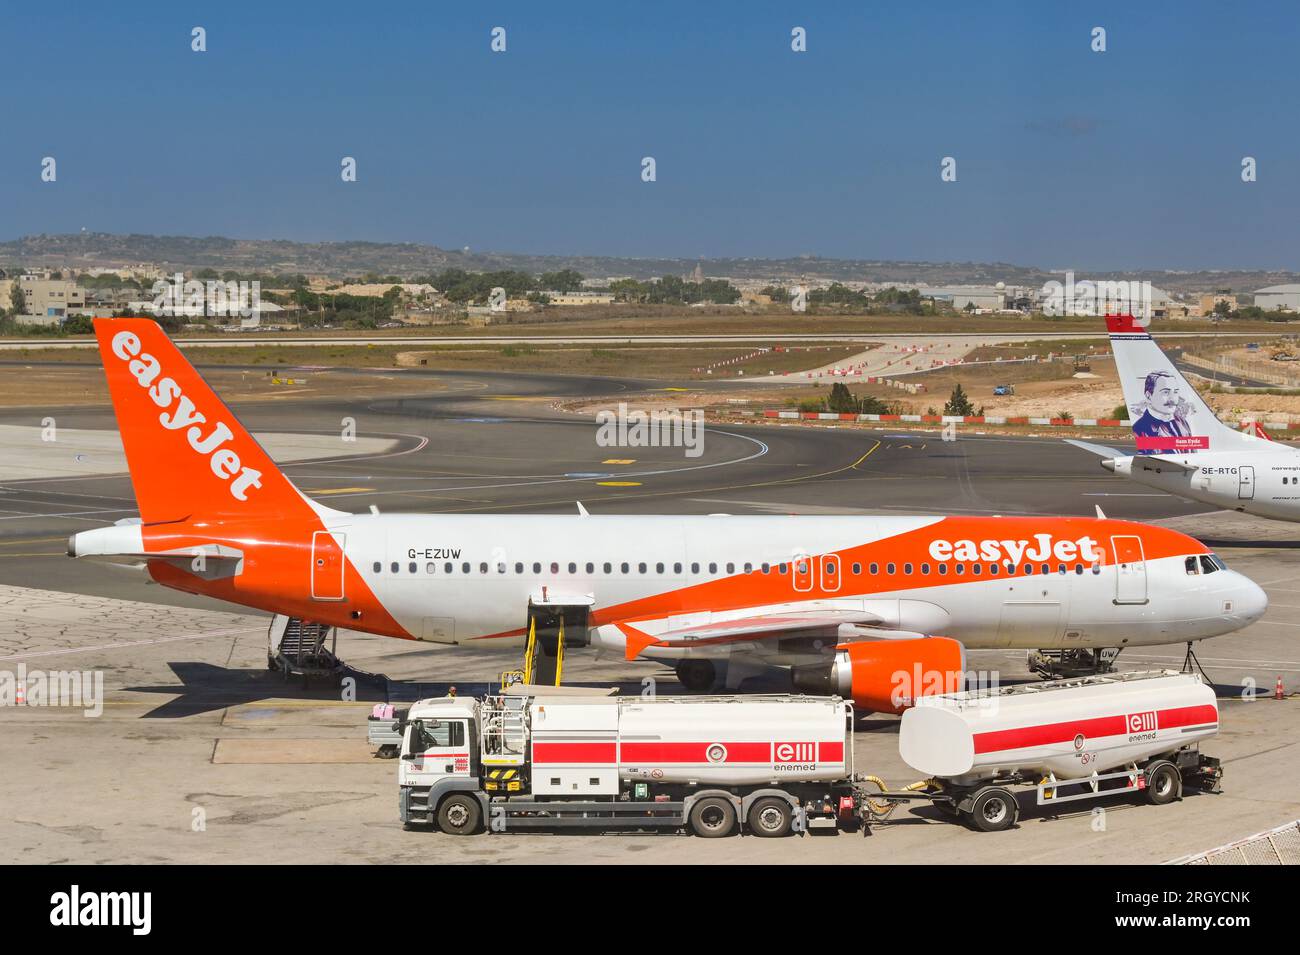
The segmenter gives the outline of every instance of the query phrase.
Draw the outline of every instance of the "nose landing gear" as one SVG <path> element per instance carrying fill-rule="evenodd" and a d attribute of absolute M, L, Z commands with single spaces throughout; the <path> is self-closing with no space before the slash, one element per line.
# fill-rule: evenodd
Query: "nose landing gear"
<path fill-rule="evenodd" d="M 1065 650 L 1032 650 L 1027 652 L 1027 665 L 1031 671 L 1048 680 L 1097 675 L 1113 672 L 1115 662 L 1123 648 L 1081 648 Z"/>

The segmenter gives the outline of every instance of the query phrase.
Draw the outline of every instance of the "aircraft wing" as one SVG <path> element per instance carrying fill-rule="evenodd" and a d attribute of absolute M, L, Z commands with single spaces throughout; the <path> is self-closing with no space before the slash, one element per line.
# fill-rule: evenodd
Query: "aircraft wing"
<path fill-rule="evenodd" d="M 627 660 L 634 660 L 649 646 L 681 648 L 757 641 L 783 637 L 820 630 L 833 630 L 839 640 L 839 628 L 844 625 L 853 626 L 856 635 L 877 639 L 896 639 L 923 636 L 915 633 L 871 627 L 881 621 L 877 615 L 860 610 L 839 610 L 828 609 L 755 616 L 683 627 L 652 635 L 645 632 L 632 623 L 619 622 L 614 625 L 625 635 Z"/>

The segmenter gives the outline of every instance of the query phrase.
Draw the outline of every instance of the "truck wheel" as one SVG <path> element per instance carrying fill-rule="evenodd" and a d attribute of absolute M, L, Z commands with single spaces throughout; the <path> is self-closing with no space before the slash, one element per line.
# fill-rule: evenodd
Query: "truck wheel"
<path fill-rule="evenodd" d="M 437 815 L 438 828 L 445 833 L 463 835 L 472 834 L 478 830 L 481 818 L 481 808 L 476 798 L 466 794 L 454 794 L 445 798 L 440 804 Z"/>
<path fill-rule="evenodd" d="M 751 806 L 748 816 L 748 827 L 754 835 L 762 837 L 783 837 L 791 832 L 792 810 L 790 804 L 783 798 L 773 796 L 759 799 Z"/>
<path fill-rule="evenodd" d="M 986 832 L 1000 831 L 1010 828 L 1018 819 L 1018 805 L 1013 794 L 1007 789 L 1000 787 L 989 787 L 979 792 L 974 799 L 970 816 L 972 823 L 978 830 Z"/>
<path fill-rule="evenodd" d="M 696 802 L 690 811 L 689 820 L 692 829 L 697 836 L 704 838 L 717 838 L 729 835 L 735 830 L 737 816 L 735 807 L 729 800 L 719 797 L 707 797 Z"/>
<path fill-rule="evenodd" d="M 1182 790 L 1182 777 L 1176 766 L 1170 762 L 1161 760 L 1147 766 L 1145 770 L 1146 780 L 1145 798 L 1153 805 L 1164 805 L 1180 798 Z"/>
<path fill-rule="evenodd" d="M 679 661 L 675 666 L 675 671 L 678 679 L 682 686 L 689 691 L 698 692 L 706 691 L 712 688 L 716 679 L 716 670 L 712 661 L 705 659 L 689 659 Z"/>

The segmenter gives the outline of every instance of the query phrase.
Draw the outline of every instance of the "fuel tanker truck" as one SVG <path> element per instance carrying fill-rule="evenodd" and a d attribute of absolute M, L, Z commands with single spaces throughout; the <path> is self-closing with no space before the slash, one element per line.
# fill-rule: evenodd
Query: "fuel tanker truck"
<path fill-rule="evenodd" d="M 775 837 L 808 828 L 854 828 L 862 823 L 863 799 L 853 779 L 853 703 L 839 698 L 789 695 L 652 697 L 595 696 L 591 690 L 516 686 L 484 699 L 448 697 L 422 700 L 412 705 L 404 721 L 399 769 L 399 814 L 406 827 L 434 826 L 448 833 L 503 832 L 542 828 L 688 828 L 701 837 L 723 837 L 747 828 L 753 835 Z"/>
<path fill-rule="evenodd" d="M 925 697 L 902 715 L 899 740 L 899 754 L 913 769 L 932 778 L 921 792 L 895 795 L 898 801 L 927 798 L 983 831 L 998 831 L 1014 825 L 1019 811 L 1012 785 L 1034 784 L 1038 805 L 1140 792 L 1153 804 L 1166 804 L 1181 797 L 1184 783 L 1215 791 L 1222 774 L 1219 760 L 1200 754 L 1198 743 L 1218 733 L 1219 717 L 1215 694 L 1195 675 L 1168 670 L 1103 675 Z"/>
<path fill-rule="evenodd" d="M 1015 786 L 1035 785 L 1039 805 L 1138 792 L 1157 805 L 1179 799 L 1185 783 L 1214 789 L 1221 774 L 1217 760 L 1200 755 L 1198 743 L 1219 729 L 1215 694 L 1195 676 L 1159 671 L 1099 676 L 923 697 L 901 717 L 899 755 L 926 779 L 892 793 L 878 777 L 854 774 L 852 702 L 840 698 L 794 695 L 617 697 L 579 688 L 515 686 L 481 699 L 446 697 L 421 700 L 400 720 L 399 815 L 406 828 L 432 826 L 448 833 L 509 832 L 543 828 L 632 829 L 688 828 L 701 837 L 721 837 L 744 831 L 769 838 L 813 829 L 867 831 L 906 802 L 929 801 L 984 832 L 1010 828 L 1019 817 Z"/>

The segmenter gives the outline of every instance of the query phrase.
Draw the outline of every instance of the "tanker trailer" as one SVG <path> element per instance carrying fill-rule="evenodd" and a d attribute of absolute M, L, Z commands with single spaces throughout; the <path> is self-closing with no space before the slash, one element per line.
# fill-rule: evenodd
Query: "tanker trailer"
<path fill-rule="evenodd" d="M 899 755 L 914 769 L 932 778 L 927 793 L 939 804 L 982 831 L 998 831 L 1014 825 L 1020 812 L 1012 786 L 1034 784 L 1038 806 L 1140 791 L 1154 805 L 1179 800 L 1185 783 L 1215 790 L 1222 775 L 1219 760 L 1199 754 L 1198 742 L 1218 733 L 1219 717 L 1215 694 L 1198 676 L 1168 670 L 1102 675 L 925 697 L 901 717 Z"/>

